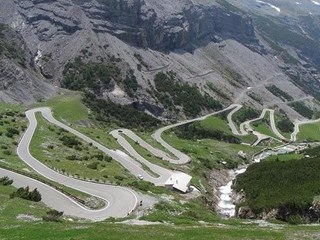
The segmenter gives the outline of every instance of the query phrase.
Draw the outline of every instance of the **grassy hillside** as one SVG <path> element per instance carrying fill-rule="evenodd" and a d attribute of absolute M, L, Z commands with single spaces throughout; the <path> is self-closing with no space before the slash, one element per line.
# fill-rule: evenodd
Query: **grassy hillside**
<path fill-rule="evenodd" d="M 231 144 L 211 139 L 203 139 L 196 141 L 188 139 L 182 139 L 177 136 L 173 131 L 169 133 L 165 133 L 163 137 L 168 143 L 190 156 L 194 162 L 193 170 L 197 172 L 198 168 L 201 168 L 202 170 L 198 172 L 198 176 L 202 174 L 204 169 L 219 168 L 223 166 L 222 162 L 226 161 L 226 167 L 234 168 L 234 167 L 243 161 L 238 157 L 237 153 L 242 150 L 248 154 L 248 159 L 256 152 L 257 152 L 262 148 L 258 147 L 253 147 L 245 145 L 239 144 Z"/>
<path fill-rule="evenodd" d="M 226 221 L 218 220 L 205 226 L 198 223 L 175 225 L 173 226 L 164 224 L 160 225 L 144 226 L 138 226 L 115 223 L 108 221 L 96 223 L 63 220 L 65 221 L 59 223 L 45 222 L 41 219 L 49 209 L 44 206 L 41 202 L 32 202 L 18 198 L 10 199 L 9 195 L 16 189 L 10 186 L 0 186 L 0 200 L 1 204 L 0 225 L 1 223 L 0 234 L 1 238 L 6 239 L 15 239 L 52 240 L 59 239 L 63 240 L 78 239 L 100 240 L 109 239 L 113 240 L 124 239 L 168 239 L 180 240 L 193 238 L 194 240 L 210 239 L 291 239 L 294 237 L 301 239 L 311 239 L 317 235 L 318 228 L 310 226 L 301 227 L 295 226 L 279 225 L 281 232 L 277 228 L 267 227 L 261 227 L 254 223 L 232 220 Z M 29 218 L 23 217 L 28 216 Z"/>
<path fill-rule="evenodd" d="M 271 137 L 277 138 L 277 137 L 273 132 L 270 126 L 270 114 L 271 113 L 267 112 L 262 120 L 257 121 L 252 123 L 254 130 Z"/>
<path fill-rule="evenodd" d="M 36 105 L 51 107 L 54 117 L 61 121 L 66 122 L 71 124 L 75 124 L 79 123 L 79 121 L 83 120 L 87 120 L 89 117 L 89 109 L 84 105 L 82 101 L 82 97 L 80 93 L 72 92 L 67 92 L 63 93 L 59 96 L 51 99 L 44 103 L 38 104 Z"/>
<path fill-rule="evenodd" d="M 213 238 L 236 239 L 283 239 L 294 236 L 308 237 L 313 235 L 315 231 L 309 227 L 303 228 L 304 234 L 300 236 L 300 228 L 294 228 L 287 226 L 282 226 L 284 230 L 280 232 L 270 228 L 264 229 L 259 227 L 254 223 L 243 223 L 239 220 L 231 220 L 227 221 L 221 220 L 211 209 L 207 208 L 206 201 L 210 198 L 202 198 L 184 203 L 178 195 L 173 194 L 174 200 L 165 203 L 161 202 L 148 214 L 142 218 L 149 221 L 167 221 L 177 224 L 172 226 L 168 225 L 146 226 L 130 226 L 112 223 L 108 221 L 100 223 L 76 222 L 50 223 L 41 221 L 42 217 L 48 209 L 40 203 L 31 203 L 18 198 L 10 199 L 9 194 L 15 189 L 11 187 L 5 188 L 0 185 L 0 200 L 1 204 L 0 225 L 0 235 L 10 239 L 131 239 L 135 236 L 139 239 L 162 239 L 165 235 L 166 239 L 183 239 L 190 238 L 194 239 Z M 70 138 L 63 139 L 62 136 L 72 136 L 50 125 L 38 116 L 39 124 L 36 134 L 38 136 L 32 143 L 33 152 L 42 156 L 46 163 L 60 169 L 95 179 L 104 175 L 104 171 L 109 171 L 107 181 L 113 182 L 117 184 L 126 184 L 145 191 L 156 189 L 148 184 L 140 185 L 135 181 L 131 181 L 127 172 L 122 170 L 114 161 L 109 162 L 104 160 L 100 161 L 97 150 L 81 142 L 68 147 Z M 243 150 L 250 156 L 261 149 L 238 144 L 231 144 L 208 139 L 202 139 L 198 141 L 184 139 L 180 139 L 173 132 L 165 134 L 164 138 L 174 146 L 183 151 L 192 157 L 192 162 L 183 169 L 194 176 L 193 184 L 199 187 L 200 180 L 210 193 L 210 187 L 207 182 L 209 174 L 212 168 L 231 168 L 244 161 L 237 156 L 238 151 Z M 108 131 L 117 125 L 98 126 L 87 107 L 81 103 L 81 99 L 79 95 L 68 94 L 42 104 L 52 106 L 55 117 L 88 135 L 109 146 L 118 147 L 116 142 L 108 136 Z M 3 133 L 0 137 L 3 145 L 9 146 L 12 153 L 9 157 L 5 157 L 6 161 L 19 169 L 26 168 L 14 154 L 15 145 L 10 143 L 18 140 L 19 134 L 12 139 L 5 135 L 9 126 L 19 129 L 27 124 L 22 114 L 20 118 L 18 116 L 24 109 L 17 109 L 13 116 L 7 116 L 6 112 L 16 107 L 2 105 L 3 116 L 1 129 Z M 221 118 L 214 117 L 200 123 L 204 129 L 218 129 L 230 133 L 225 121 Z M 17 219 L 18 214 L 29 214 L 39 219 L 34 222 L 27 222 Z M 97 169 L 91 169 L 87 167 L 92 162 L 98 162 Z M 150 142 L 150 133 L 141 133 L 141 136 Z M 134 147 L 145 155 L 149 155 L 140 146 Z M 127 179 L 121 180 L 117 179 L 116 175 L 124 175 Z M 204 227 L 198 221 L 206 221 L 209 227 Z M 157 193 L 171 195 L 170 191 L 159 191 Z M 76 159 L 65 159 L 75 154 Z M 85 160 L 86 155 L 93 156 L 91 159 Z M 161 160 L 151 158 L 150 160 L 156 162 Z"/>
<path fill-rule="evenodd" d="M 78 177 L 111 183 L 117 183 L 118 185 L 122 185 L 128 181 L 133 180 L 133 176 L 127 172 L 125 170 L 120 164 L 90 145 L 57 127 L 51 125 L 42 118 L 40 114 L 37 115 L 38 126 L 32 139 L 30 146 L 30 150 L 31 154 L 48 166 L 53 167 L 59 170 Z"/>
<path fill-rule="evenodd" d="M 279 112 L 275 112 L 275 123 L 277 128 L 281 134 L 285 137 L 289 139 L 291 134 L 294 130 L 294 125 L 285 113 Z"/>
<path fill-rule="evenodd" d="M 21 170 L 27 173 L 31 172 L 31 169 L 19 159 L 16 153 L 16 148 L 20 138 L 24 131 L 27 126 L 27 120 L 25 119 L 25 115 L 22 107 L 17 106 L 3 103 L 0 103 L 0 166 L 3 166 L 15 169 Z"/>
<path fill-rule="evenodd" d="M 320 122 L 317 123 L 307 124 L 300 126 L 300 131 L 298 135 L 297 134 L 297 139 L 300 141 L 304 141 L 306 140 L 311 142 L 320 141 Z"/>

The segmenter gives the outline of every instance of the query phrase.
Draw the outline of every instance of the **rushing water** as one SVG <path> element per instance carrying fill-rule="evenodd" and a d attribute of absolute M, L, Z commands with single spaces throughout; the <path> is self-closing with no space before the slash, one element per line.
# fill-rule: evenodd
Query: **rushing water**
<path fill-rule="evenodd" d="M 245 172 L 247 168 L 247 166 L 242 166 L 244 167 L 235 170 L 231 170 L 230 173 L 231 180 L 225 186 L 221 186 L 219 189 L 220 195 L 220 200 L 218 204 L 218 206 L 220 210 L 220 215 L 223 217 L 231 217 L 235 215 L 235 207 L 237 207 L 233 204 L 232 195 L 232 183 L 234 179 L 235 179 L 237 175 Z"/>
<path fill-rule="evenodd" d="M 229 218 L 235 216 L 235 210 L 236 206 L 233 202 L 232 196 L 233 192 L 232 187 L 232 183 L 233 181 L 239 174 L 244 173 L 249 165 L 244 165 L 235 170 L 231 170 L 229 174 L 230 178 L 230 180 L 227 184 L 227 185 L 219 187 L 220 199 L 218 206 L 220 211 L 219 212 L 222 217 L 226 217 Z M 253 158 L 253 162 L 257 163 L 263 160 L 272 155 L 276 155 L 288 153 L 293 152 L 297 149 L 297 146 L 289 145 L 285 146 L 283 146 L 279 148 L 271 150 L 266 150 L 257 155 Z"/>

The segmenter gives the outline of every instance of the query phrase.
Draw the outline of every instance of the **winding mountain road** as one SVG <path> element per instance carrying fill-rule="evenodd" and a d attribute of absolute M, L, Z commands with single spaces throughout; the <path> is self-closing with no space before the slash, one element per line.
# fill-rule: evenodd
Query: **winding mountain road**
<path fill-rule="evenodd" d="M 29 147 L 37 125 L 37 121 L 35 115 L 36 112 L 41 112 L 44 118 L 45 118 L 50 122 L 71 132 L 89 142 L 95 143 L 93 141 L 53 118 L 49 108 L 37 108 L 26 112 L 26 116 L 29 121 L 29 125 L 20 142 L 17 148 L 17 153 L 21 160 L 28 165 L 38 173 L 46 178 L 66 186 L 102 199 L 107 203 L 107 206 L 103 209 L 95 211 L 87 209 L 80 205 L 70 198 L 46 185 L 21 175 L 13 173 L 9 174 L 17 185 L 29 186 L 32 188 L 38 188 L 43 195 L 43 202 L 49 206 L 51 206 L 58 210 L 77 217 L 98 221 L 103 220 L 109 217 L 125 217 L 134 210 L 137 205 L 138 199 L 138 195 L 130 189 L 122 187 L 101 184 L 84 181 L 63 175 L 51 169 L 32 156 L 29 151 Z M 2 173 L 6 170 L 1 169 Z M 126 198 L 126 202 L 122 200 Z"/>
<path fill-rule="evenodd" d="M 45 203 L 49 207 L 56 210 L 63 211 L 65 215 L 71 215 L 77 217 L 91 220 L 96 221 L 103 220 L 111 216 L 118 217 L 122 217 L 121 213 L 115 214 L 110 213 L 109 205 L 114 203 L 106 202 L 107 206 L 105 208 L 98 210 L 91 210 L 83 206 L 69 197 L 54 188 L 47 185 L 41 182 L 17 173 L 4 169 L 0 168 L 0 176 L 6 176 L 14 180 L 12 185 L 17 188 L 29 186 L 31 190 L 36 188 L 41 193 L 42 199 L 41 201 Z M 106 199 L 103 200 L 107 201 Z"/>
<path fill-rule="evenodd" d="M 240 133 L 238 130 L 235 123 L 234 122 L 232 118 L 234 114 L 240 110 L 243 106 L 239 104 L 235 104 L 235 108 L 227 115 L 228 124 L 233 134 L 236 135 L 241 136 L 246 135 L 248 134 L 243 127 L 241 128 L 240 126 Z"/>
<path fill-rule="evenodd" d="M 283 140 L 287 140 L 279 131 L 276 126 L 275 121 L 275 115 L 274 117 L 275 111 L 272 109 L 268 109 L 270 114 L 270 126 L 273 132 L 279 139 Z"/>
<path fill-rule="evenodd" d="M 176 164 L 185 164 L 191 160 L 188 156 L 166 143 L 161 137 L 162 133 L 167 130 L 184 124 L 202 120 L 207 117 L 227 111 L 235 107 L 231 105 L 227 108 L 200 118 L 185 121 L 162 128 L 156 131 L 154 135 L 155 139 L 161 143 L 164 147 L 174 155 L 177 159 L 172 158 L 162 151 L 153 147 L 140 138 L 130 130 L 122 129 L 122 133 L 117 130 L 111 133 L 131 156 L 119 150 L 111 150 L 74 129 L 55 119 L 52 115 L 51 109 L 46 107 L 33 109 L 26 112 L 26 116 L 29 121 L 29 125 L 22 138 L 17 148 L 17 153 L 20 159 L 33 169 L 33 170 L 46 178 L 63 185 L 102 199 L 107 203 L 105 208 L 98 210 L 91 210 L 83 206 L 76 202 L 70 197 L 45 184 L 31 178 L 0 168 L 0 175 L 9 177 L 14 180 L 14 186 L 19 187 L 24 187 L 28 186 L 32 189 L 37 188 L 42 195 L 42 201 L 47 205 L 57 210 L 62 211 L 67 215 L 83 218 L 95 221 L 103 220 L 109 217 L 124 217 L 131 213 L 136 207 L 139 200 L 138 194 L 128 188 L 121 187 L 90 182 L 77 179 L 61 174 L 48 167 L 37 159 L 32 156 L 29 150 L 31 140 L 35 132 L 37 125 L 36 113 L 41 113 L 44 118 L 49 122 L 73 134 L 86 142 L 91 144 L 120 163 L 133 174 L 142 176 L 145 180 L 162 186 L 173 172 L 157 165 L 153 164 L 141 157 L 122 135 L 124 133 L 133 140 L 138 141 L 141 146 L 145 148 L 154 155 Z M 142 164 L 146 165 L 152 171 L 160 176 L 156 178 L 144 170 Z"/>
<path fill-rule="evenodd" d="M 298 120 L 294 122 L 294 130 L 292 134 L 291 135 L 291 141 L 295 141 L 297 140 L 297 136 L 300 131 L 300 126 L 307 124 L 317 123 L 320 122 L 320 118 L 318 119 L 312 120 L 298 121 Z"/>
<path fill-rule="evenodd" d="M 258 137 L 256 144 L 265 139 L 270 137 L 253 130 L 250 123 L 263 119 L 269 110 L 270 116 L 270 125 L 272 130 L 279 139 L 285 139 L 276 127 L 274 117 L 274 110 L 270 109 L 264 109 L 259 117 L 240 124 L 240 132 L 237 128 L 232 119 L 233 115 L 243 107 L 239 104 L 232 104 L 229 107 L 202 117 L 184 121 L 160 128 L 152 135 L 154 139 L 162 145 L 166 150 L 172 154 L 171 156 L 165 152 L 152 146 L 130 130 L 126 129 L 119 129 L 115 130 L 110 133 L 129 154 L 118 150 L 111 150 L 76 130 L 57 120 L 52 115 L 51 108 L 38 108 L 27 111 L 26 116 L 29 121 L 29 125 L 22 138 L 17 148 L 17 154 L 23 161 L 38 173 L 46 178 L 66 186 L 99 198 L 106 202 L 106 206 L 99 210 L 91 210 L 76 202 L 68 196 L 45 184 L 31 178 L 0 168 L 0 176 L 7 176 L 14 180 L 14 186 L 19 187 L 24 187 L 28 186 L 32 189 L 37 188 L 42 195 L 42 201 L 47 205 L 52 208 L 62 211 L 67 215 L 83 218 L 95 221 L 103 220 L 109 217 L 124 217 L 131 213 L 136 207 L 140 199 L 137 193 L 128 188 L 84 181 L 61 174 L 48 167 L 32 156 L 29 151 L 29 146 L 37 126 L 37 122 L 35 114 L 39 112 L 49 122 L 71 133 L 96 147 L 104 153 L 110 156 L 131 172 L 132 174 L 141 176 L 145 180 L 153 183 L 159 186 L 163 186 L 166 181 L 174 172 L 150 162 L 142 157 L 126 139 L 129 138 L 137 143 L 155 156 L 165 161 L 175 164 L 185 164 L 191 161 L 190 157 L 170 145 L 162 139 L 162 133 L 170 129 L 186 124 L 206 119 L 207 117 L 230 111 L 227 117 L 229 126 L 233 134 L 241 136 L 249 134 L 251 132 Z M 320 122 L 320 119 L 307 121 L 299 121 L 295 122 L 295 129 L 291 136 L 291 140 L 295 142 L 299 129 L 300 125 L 311 123 Z M 150 170 L 158 175 L 156 177 L 144 169 L 144 166 L 148 167 Z"/>
<path fill-rule="evenodd" d="M 275 123 L 274 110 L 270 109 L 263 109 L 260 116 L 254 119 L 249 120 L 244 122 L 240 124 L 239 129 L 240 127 L 240 133 L 238 130 L 232 118 L 234 114 L 242 108 L 242 105 L 238 104 L 237 105 L 227 116 L 228 124 L 233 134 L 240 136 L 248 135 L 250 133 L 249 132 L 256 136 L 257 140 L 253 143 L 254 146 L 258 145 L 260 142 L 266 139 L 271 138 L 277 141 L 281 141 L 280 140 L 271 136 L 266 135 L 254 130 L 251 125 L 254 122 L 262 120 L 265 116 L 268 111 L 269 113 L 269 120 L 271 129 L 276 136 L 282 140 L 286 139 L 278 130 Z"/>
<path fill-rule="evenodd" d="M 152 134 L 152 137 L 165 148 L 168 150 L 180 159 L 179 161 L 182 163 L 186 163 L 190 161 L 190 157 L 185 154 L 182 153 L 174 148 L 161 138 L 162 133 L 170 129 L 180 126 L 197 121 L 201 121 L 207 118 L 208 117 L 216 115 L 231 110 L 237 106 L 236 104 L 232 104 L 226 108 L 216 112 L 212 113 L 209 114 L 202 117 L 197 118 L 189 120 L 182 121 L 175 124 L 169 125 L 156 130 L 154 134 Z"/>
<path fill-rule="evenodd" d="M 163 151 L 159 149 L 155 148 L 145 141 L 140 137 L 130 130 L 128 129 L 118 129 L 116 130 L 115 130 L 110 133 L 113 137 L 117 139 L 121 146 L 124 147 L 122 142 L 124 142 L 127 140 L 123 139 L 122 135 L 124 135 L 132 140 L 151 153 L 155 156 L 169 162 L 173 164 L 184 164 L 188 162 L 189 160 L 188 156 L 187 156 L 178 150 L 175 149 L 175 151 L 171 152 L 176 158 L 172 158 L 170 155 Z M 123 141 L 119 141 L 120 138 Z"/>
<path fill-rule="evenodd" d="M 122 135 L 119 131 L 120 130 L 115 130 L 110 133 L 118 142 L 129 154 L 130 156 L 142 164 L 143 164 L 149 168 L 152 172 L 156 173 L 160 177 L 153 177 L 146 172 L 145 171 L 142 175 L 142 171 L 140 174 L 143 178 L 143 179 L 152 183 L 156 185 L 157 186 L 164 186 L 165 182 L 166 182 L 174 172 L 167 169 L 152 163 L 147 160 L 140 155 L 132 146 Z M 120 131 L 129 133 L 128 132 L 131 130 L 122 129 Z M 131 136 L 135 139 L 135 135 Z"/>
<path fill-rule="evenodd" d="M 185 164 L 191 161 L 190 157 L 173 147 L 169 144 L 163 140 L 161 136 L 163 132 L 175 127 L 177 127 L 185 124 L 203 120 L 210 116 L 216 115 L 226 111 L 228 111 L 235 107 L 234 105 L 230 105 L 230 106 L 220 111 L 215 112 L 199 118 L 184 121 L 161 128 L 156 131 L 152 136 L 159 143 L 173 155 L 178 159 L 171 158 L 168 154 L 161 150 L 157 149 L 153 147 L 138 136 L 129 129 L 119 129 L 111 131 L 110 133 L 117 141 L 129 154 L 134 159 L 148 167 L 150 170 L 159 175 L 158 179 L 150 176 L 142 175 L 144 179 L 155 184 L 155 185 L 162 186 L 170 177 L 174 172 L 167 169 L 159 166 L 155 164 L 151 163 L 138 153 L 131 145 L 124 136 L 129 138 L 137 143 L 148 151 L 152 154 L 164 160 L 174 164 Z"/>

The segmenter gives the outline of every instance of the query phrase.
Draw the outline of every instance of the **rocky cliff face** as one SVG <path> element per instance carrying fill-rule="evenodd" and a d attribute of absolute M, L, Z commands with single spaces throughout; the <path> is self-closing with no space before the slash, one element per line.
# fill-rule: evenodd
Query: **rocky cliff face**
<path fill-rule="evenodd" d="M 93 30 L 97 32 L 107 32 L 112 34 L 129 43 L 139 47 L 147 48 L 151 48 L 163 51 L 169 51 L 185 47 L 189 47 L 204 40 L 210 41 L 222 38 L 232 38 L 246 44 L 255 42 L 254 28 L 250 18 L 217 6 L 212 6 L 196 5 L 189 1 L 179 1 L 178 6 L 174 6 L 176 10 L 167 15 L 161 12 L 161 6 L 157 6 L 155 2 L 146 0 L 124 1 L 109 1 L 99 0 L 100 5 L 93 2 L 78 2 L 89 18 L 93 25 Z"/>
<path fill-rule="evenodd" d="M 151 48 L 163 51 L 169 51 L 196 44 L 200 41 L 205 40 L 209 41 L 224 38 L 232 38 L 246 44 L 256 43 L 252 20 L 248 17 L 215 5 L 203 5 L 193 4 L 190 0 L 178 1 L 172 12 L 166 12 L 164 8 L 173 8 L 168 3 L 160 6 L 151 0 L 89 0 L 85 1 L 81 0 L 61 0 L 57 1 L 43 0 L 35 0 L 31 1 L 16 1 L 18 11 L 25 20 L 27 24 L 38 28 L 38 35 L 40 40 L 45 41 L 49 41 L 55 33 L 73 34 L 79 30 L 90 29 L 97 33 L 109 33 L 119 38 L 124 41 L 139 47 L 147 48 Z"/>
<path fill-rule="evenodd" d="M 55 88 L 47 83 L 45 83 L 41 77 L 33 74 L 33 67 L 29 63 L 31 56 L 21 36 L 8 27 L 1 25 L 0 28 L 0 101 L 16 103 L 30 104 L 36 101 L 47 99 L 55 94 Z"/>

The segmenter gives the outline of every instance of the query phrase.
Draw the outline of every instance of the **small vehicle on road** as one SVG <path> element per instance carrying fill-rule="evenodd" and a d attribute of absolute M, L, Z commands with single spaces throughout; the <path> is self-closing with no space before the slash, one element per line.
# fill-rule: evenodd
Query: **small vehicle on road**
<path fill-rule="evenodd" d="M 143 180 L 144 179 L 142 175 L 140 174 L 137 175 L 138 179 Z"/>

